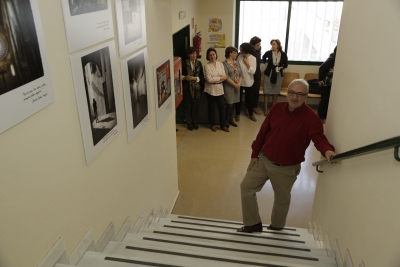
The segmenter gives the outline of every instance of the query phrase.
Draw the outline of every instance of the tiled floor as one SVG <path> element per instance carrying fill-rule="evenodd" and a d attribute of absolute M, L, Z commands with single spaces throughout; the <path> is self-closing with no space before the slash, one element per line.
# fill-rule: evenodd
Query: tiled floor
<path fill-rule="evenodd" d="M 241 221 L 241 210 L 239 186 L 245 174 L 250 158 L 251 150 L 250 146 L 256 135 L 265 117 L 261 115 L 255 115 L 258 121 L 254 122 L 242 115 L 237 127 L 230 127 L 231 132 L 227 133 L 220 130 L 212 132 L 207 125 L 199 125 L 199 130 L 190 131 L 186 130 L 186 125 L 177 125 L 177 135 L 178 175 L 180 195 L 173 211 L 175 214 Z M 292 202 L 287 221 L 287 226 L 308 228 L 308 223 L 311 219 L 311 215 L 317 176 L 317 172 L 311 163 L 320 159 L 320 155 L 312 143 L 306 152 L 306 160 L 302 165 L 302 170 L 292 190 Z M 274 197 L 270 182 L 267 182 L 261 192 L 257 194 L 262 221 L 266 224 L 270 224 L 270 216 Z"/>

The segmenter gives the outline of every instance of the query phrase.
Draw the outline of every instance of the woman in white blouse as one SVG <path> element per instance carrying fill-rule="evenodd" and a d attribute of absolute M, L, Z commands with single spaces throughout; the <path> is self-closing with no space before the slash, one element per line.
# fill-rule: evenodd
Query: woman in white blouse
<path fill-rule="evenodd" d="M 217 61 L 217 51 L 213 48 L 209 48 L 206 54 L 206 58 L 209 62 L 204 66 L 205 81 L 204 91 L 207 99 L 208 105 L 208 118 L 210 125 L 211 130 L 215 132 L 217 131 L 215 124 L 214 116 L 215 104 L 217 104 L 218 109 L 219 113 L 219 117 L 220 129 L 226 132 L 229 132 L 229 128 L 226 127 L 225 122 L 225 104 L 224 91 L 222 83 L 227 79 L 227 75 L 225 74 L 224 65 L 220 62 Z"/>

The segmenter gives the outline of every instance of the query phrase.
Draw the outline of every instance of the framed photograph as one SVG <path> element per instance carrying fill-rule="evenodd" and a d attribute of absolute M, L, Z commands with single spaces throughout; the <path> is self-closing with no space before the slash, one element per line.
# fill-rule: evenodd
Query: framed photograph
<path fill-rule="evenodd" d="M 87 165 L 123 130 L 121 115 L 121 109 L 120 96 L 118 88 L 118 77 L 116 71 L 115 45 L 113 41 L 107 43 L 85 51 L 71 57 L 71 63 L 74 81 L 75 90 L 78 107 L 81 128 Z"/>
<path fill-rule="evenodd" d="M 119 47 L 119 53 L 121 58 L 141 48 L 147 44 L 146 35 L 146 28 L 145 5 L 145 0 L 115 0 L 115 7 L 117 23 Z"/>
<path fill-rule="evenodd" d="M 0 1 L 0 26 L 0 38 L 0 134 L 15 125 L 52 103 L 54 100 L 54 93 L 48 61 L 43 32 L 38 7 L 36 0 L 13 1 L 12 4 L 4 1 Z"/>
<path fill-rule="evenodd" d="M 68 44 L 69 54 L 85 48 L 114 37 L 112 13 L 111 8 L 111 0 L 61 0 L 63 11 L 65 25 Z"/>
<path fill-rule="evenodd" d="M 126 118 L 127 122 L 128 142 L 131 142 L 147 123 L 151 116 L 149 108 L 150 106 L 150 102 L 148 80 L 149 82 L 148 73 L 149 72 L 148 65 L 147 47 L 144 49 L 121 61 L 121 67 L 125 104 Z"/>
<path fill-rule="evenodd" d="M 155 92 L 156 97 L 157 121 L 157 129 L 161 127 L 173 110 L 173 97 L 171 97 L 171 76 L 172 78 L 171 71 L 171 54 L 159 61 L 154 67 Z"/>
<path fill-rule="evenodd" d="M 175 109 L 177 108 L 182 101 L 183 100 L 183 96 L 182 77 L 182 61 L 180 57 L 174 57 L 174 83 L 175 103 Z"/>

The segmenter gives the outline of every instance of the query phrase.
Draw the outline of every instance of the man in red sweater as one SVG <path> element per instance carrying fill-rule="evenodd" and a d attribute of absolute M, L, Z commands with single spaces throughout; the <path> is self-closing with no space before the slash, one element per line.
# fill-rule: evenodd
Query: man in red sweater
<path fill-rule="evenodd" d="M 292 187 L 300 171 L 300 163 L 304 161 L 304 154 L 312 139 L 315 146 L 329 162 L 332 156 L 336 155 L 334 148 L 329 142 L 324 134 L 322 122 L 315 112 L 305 104 L 309 88 L 307 82 L 302 79 L 296 79 L 288 86 L 287 102 L 276 103 L 269 112 L 255 140 L 252 144 L 252 152 L 250 164 L 247 169 L 247 173 L 241 184 L 242 213 L 244 226 L 236 231 L 249 233 L 254 232 L 261 232 L 263 228 L 259 213 L 256 192 L 260 191 L 265 183 L 270 180 L 274 191 L 275 197 L 271 218 L 270 230 L 282 230 L 286 223 L 286 218 L 289 211 Z"/>

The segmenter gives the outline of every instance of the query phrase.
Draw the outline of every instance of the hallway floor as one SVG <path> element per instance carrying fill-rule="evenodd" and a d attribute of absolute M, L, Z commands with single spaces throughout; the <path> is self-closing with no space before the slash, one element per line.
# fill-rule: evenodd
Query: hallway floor
<path fill-rule="evenodd" d="M 238 123 L 238 127 L 230 127 L 229 133 L 219 130 L 212 132 L 207 125 L 199 125 L 199 130 L 188 131 L 185 125 L 177 125 L 178 178 L 180 194 L 172 213 L 182 215 L 195 216 L 229 220 L 241 221 L 240 184 L 245 174 L 250 158 L 252 141 L 254 140 L 265 117 L 261 115 L 256 115 L 257 123 L 242 114 Z M 311 143 L 305 154 L 306 161 L 302 163 L 302 170 L 292 190 L 292 201 L 287 220 L 287 226 L 308 228 L 311 216 L 317 177 L 317 172 L 310 164 L 320 159 L 320 154 Z M 274 196 L 270 182 L 267 182 L 261 192 L 257 194 L 262 223 L 269 224 Z"/>

